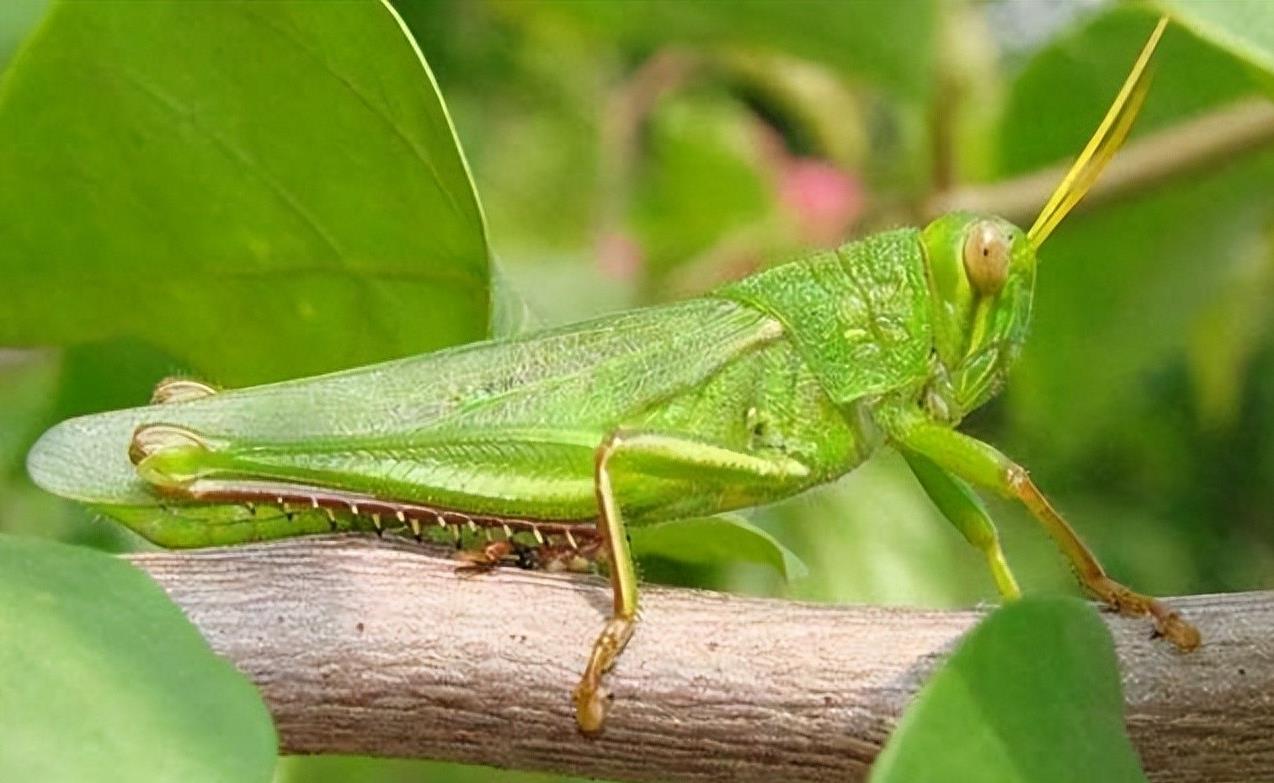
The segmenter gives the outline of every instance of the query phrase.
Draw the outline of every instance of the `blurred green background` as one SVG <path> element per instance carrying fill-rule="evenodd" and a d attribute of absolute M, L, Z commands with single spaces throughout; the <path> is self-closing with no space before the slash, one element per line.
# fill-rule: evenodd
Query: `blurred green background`
<path fill-rule="evenodd" d="M 9 186 L 0 199 L 0 273 L 10 298 L 0 324 L 0 498 L 0 529 L 120 551 L 148 546 L 121 527 L 34 489 L 24 475 L 23 455 L 42 430 L 66 416 L 143 403 L 158 378 L 181 371 L 230 385 L 284 378 L 512 331 L 693 295 L 810 247 L 829 246 L 892 226 L 926 222 L 938 200 L 961 187 L 1013 179 L 1076 154 L 1101 117 L 1153 24 L 1153 10 L 1095 2 L 561 2 L 533 0 L 395 2 L 438 80 L 485 212 L 495 285 L 488 324 L 485 268 L 458 279 L 429 273 L 432 258 L 458 251 L 404 206 L 417 196 L 391 166 L 332 157 L 331 198 L 314 209 L 340 211 L 354 227 L 385 219 L 381 241 L 361 244 L 336 279 L 297 282 L 294 268 L 241 274 L 188 247 L 270 259 L 312 250 L 256 247 L 236 214 L 237 188 L 156 168 L 166 214 L 203 232 L 190 246 L 165 233 L 133 184 L 106 205 L 66 195 L 41 199 Z M 1043 251 L 1033 336 L 1005 392 L 963 425 L 1024 463 L 1118 579 L 1161 595 L 1274 587 L 1274 145 L 1245 147 L 1183 175 L 1154 179 L 1065 221 Z M 747 515 L 804 559 L 810 575 L 790 585 L 762 566 L 686 567 L 658 560 L 644 564 L 647 579 L 814 600 L 961 607 L 996 598 L 980 557 L 937 514 L 896 455 L 884 454 L 835 485 Z M 1133 141 L 1274 91 L 1268 48 L 1220 48 L 1202 25 L 1170 28 L 1157 56 L 1160 67 Z M 0 125 L 12 161 L 39 159 L 25 174 L 59 188 L 60 162 L 100 144 L 99 156 L 137 173 L 137 142 L 155 127 L 111 117 L 108 101 L 98 128 L 49 140 L 13 119 Z M 354 759 L 293 759 L 280 768 L 279 781 L 515 780 L 530 776 L 474 768 Z M 1078 592 L 1064 564 L 1036 525 L 1017 507 L 991 501 L 1024 590 Z M 283 158 L 326 130 L 361 133 L 337 103 L 273 129 Z M 0 65 L 5 65 L 48 8 L 42 1 L 0 5 Z M 28 83 L 31 96 L 76 110 L 92 84 Z M 181 130 L 218 106 L 212 98 L 175 122 L 173 156 L 186 155 Z M 347 250 L 353 240 L 318 212 L 325 247 Z M 324 159 L 316 156 L 291 164 L 322 182 Z M 105 219 L 113 247 L 98 253 L 102 236 L 80 226 Z M 352 35 L 340 43 L 352 59 L 375 44 Z M 234 132 L 233 116 L 201 135 L 216 140 Z M 230 35 L 216 43 L 262 57 Z M 182 79 L 180 58 L 167 66 L 174 84 Z M 226 74 L 228 91 L 251 75 Z M 381 99 L 396 86 L 370 85 Z"/>

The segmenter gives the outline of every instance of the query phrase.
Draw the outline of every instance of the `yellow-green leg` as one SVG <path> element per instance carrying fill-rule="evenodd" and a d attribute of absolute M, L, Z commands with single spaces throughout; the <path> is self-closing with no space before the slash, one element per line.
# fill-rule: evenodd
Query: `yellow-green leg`
<path fill-rule="evenodd" d="M 1110 578 L 1095 556 L 1066 521 L 1051 505 L 1030 479 L 1026 470 L 989 445 L 944 426 L 929 421 L 919 414 L 893 412 L 884 416 L 891 438 L 905 450 L 926 457 L 938 467 L 975 485 L 985 487 L 1022 502 L 1044 528 L 1070 562 L 1081 584 L 1097 598 L 1122 614 L 1153 617 L 1157 632 L 1183 650 L 1192 650 L 1201 643 L 1200 633 L 1175 611 L 1152 597 L 1135 592 Z"/>
<path fill-rule="evenodd" d="M 904 457 L 923 488 L 939 510 L 961 533 L 969 543 L 982 552 L 986 559 L 998 592 L 1006 601 L 1020 598 L 1021 592 L 1004 555 L 994 523 L 981 502 L 966 483 L 939 467 L 926 457 L 914 452 L 904 452 Z"/>
<path fill-rule="evenodd" d="M 598 733 L 604 724 L 610 697 L 603 684 L 603 677 L 612 667 L 634 632 L 638 604 L 636 575 L 614 482 L 617 471 L 616 460 L 624 456 L 622 472 L 630 476 L 653 473 L 664 477 L 675 475 L 723 486 L 752 486 L 768 483 L 782 484 L 807 478 L 809 472 L 806 466 L 790 458 L 761 456 L 675 435 L 641 431 L 619 430 L 606 437 L 595 452 L 595 487 L 599 512 L 598 525 L 609 566 L 614 599 L 612 615 L 594 644 L 587 665 L 573 696 L 579 728 L 586 734 Z"/>
<path fill-rule="evenodd" d="M 586 669 L 574 692 L 577 721 L 581 732 L 598 733 L 603 726 L 608 706 L 609 694 L 602 685 L 602 677 L 612 666 L 632 635 L 635 626 L 637 607 L 636 573 L 621 515 L 615 496 L 611 474 L 611 460 L 624 441 L 619 433 L 614 433 L 601 444 L 595 455 L 595 484 L 599 513 L 598 525 L 607 557 L 614 597 L 613 614 L 594 644 Z"/>

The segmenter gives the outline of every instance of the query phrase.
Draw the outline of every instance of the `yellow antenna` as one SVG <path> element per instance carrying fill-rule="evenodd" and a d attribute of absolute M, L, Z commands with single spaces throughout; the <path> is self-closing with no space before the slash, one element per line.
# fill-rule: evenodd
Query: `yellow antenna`
<path fill-rule="evenodd" d="M 1114 101 L 1093 136 L 1042 209 L 1026 236 L 1036 250 L 1088 191 L 1126 138 L 1144 102 L 1150 83 L 1149 61 L 1168 23 L 1167 17 L 1161 17 Z"/>

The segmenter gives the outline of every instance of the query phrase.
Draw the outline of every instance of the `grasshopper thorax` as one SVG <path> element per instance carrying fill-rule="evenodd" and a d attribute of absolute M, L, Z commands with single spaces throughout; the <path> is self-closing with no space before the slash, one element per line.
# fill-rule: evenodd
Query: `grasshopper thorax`
<path fill-rule="evenodd" d="M 1023 230 L 1000 218 L 957 211 L 935 220 L 923 230 L 921 241 L 932 305 L 933 357 L 932 375 L 924 393 L 924 403 L 937 418 L 955 423 L 995 394 L 1001 386 L 1026 337 L 1030 317 L 1036 265 L 1036 255 Z"/>

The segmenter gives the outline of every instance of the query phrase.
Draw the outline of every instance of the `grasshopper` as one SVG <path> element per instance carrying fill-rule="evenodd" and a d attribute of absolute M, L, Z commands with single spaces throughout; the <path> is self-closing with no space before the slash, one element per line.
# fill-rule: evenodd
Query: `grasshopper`
<path fill-rule="evenodd" d="M 419 538 L 425 526 L 493 531 L 486 544 L 462 553 L 468 567 L 480 569 L 511 561 L 569 570 L 604 560 L 613 593 L 613 612 L 597 639 L 572 697 L 580 730 L 599 732 L 611 703 L 603 679 L 635 631 L 639 592 L 625 526 L 715 513 L 773 502 L 841 477 L 886 445 L 899 449 L 938 508 L 986 558 L 999 593 L 1010 599 L 1020 594 L 992 523 L 973 486 L 1021 501 L 1071 562 L 1084 589 L 1125 615 L 1150 615 L 1158 632 L 1185 651 L 1200 644 L 1198 631 L 1171 609 L 1114 581 L 1020 466 L 991 446 L 955 430 L 962 418 L 999 391 L 1027 336 L 1040 246 L 1087 191 L 1128 133 L 1149 87 L 1148 63 L 1167 22 L 1161 19 L 1095 134 L 1027 232 L 996 217 L 956 211 L 918 229 L 892 230 L 757 273 L 692 300 L 629 311 L 510 339 L 488 341 L 333 374 L 225 392 L 192 380 L 164 380 L 148 406 L 71 419 L 47 432 L 29 454 L 29 472 L 42 487 L 113 515 L 150 540 L 166 547 L 199 547 L 342 530 L 409 529 Z"/>

